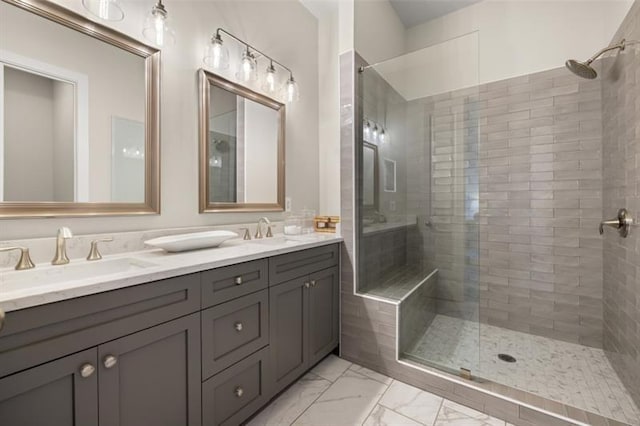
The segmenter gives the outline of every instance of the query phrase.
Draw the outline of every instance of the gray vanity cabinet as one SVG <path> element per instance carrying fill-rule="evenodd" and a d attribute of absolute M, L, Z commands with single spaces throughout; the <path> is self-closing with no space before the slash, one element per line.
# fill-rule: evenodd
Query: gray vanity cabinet
<path fill-rule="evenodd" d="M 55 360 L 4 378 L 0 379 L 0 425 L 39 426 L 46 425 L 57 426 L 98 426 L 98 375 L 96 370 L 97 360 L 97 349 L 93 348 Z"/>
<path fill-rule="evenodd" d="M 308 347 L 309 365 L 315 365 L 338 345 L 339 339 L 339 267 L 334 267 L 311 274 L 308 279 L 310 283 L 308 309 Z"/>
<path fill-rule="evenodd" d="M 100 426 L 173 426 L 177 425 L 196 426 L 201 425 L 200 338 L 200 314 L 193 314 L 98 346 L 99 380 L 99 412 Z"/>

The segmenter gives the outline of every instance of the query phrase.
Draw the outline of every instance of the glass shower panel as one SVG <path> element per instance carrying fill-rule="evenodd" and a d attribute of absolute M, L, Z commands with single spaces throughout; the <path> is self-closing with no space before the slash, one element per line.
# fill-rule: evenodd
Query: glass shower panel
<path fill-rule="evenodd" d="M 459 374 L 477 371 L 479 360 L 479 266 L 478 262 L 479 220 L 479 135 L 478 127 L 482 120 L 478 113 L 481 103 L 478 82 L 478 38 L 476 32 L 364 68 L 359 75 L 359 92 L 361 108 L 361 131 L 359 137 L 359 270 L 358 289 L 360 293 L 398 303 L 400 307 L 399 357 Z M 371 197 L 371 187 L 377 196 Z"/>

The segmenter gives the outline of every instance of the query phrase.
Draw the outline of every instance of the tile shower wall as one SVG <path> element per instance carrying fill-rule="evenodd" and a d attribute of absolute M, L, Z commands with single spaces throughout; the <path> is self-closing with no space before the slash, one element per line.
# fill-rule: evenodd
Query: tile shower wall
<path fill-rule="evenodd" d="M 440 271 L 438 287 L 438 312 L 472 319 L 479 295 L 479 320 L 494 325 L 596 347 L 602 347 L 602 241 L 596 232 L 602 209 L 601 97 L 600 82 L 578 79 L 563 68 L 559 68 L 409 102 L 408 120 L 422 120 L 423 138 L 415 138 L 409 152 L 423 152 L 423 157 L 409 164 L 419 169 L 429 155 L 432 162 L 431 183 L 409 181 L 409 209 L 426 206 L 419 194 L 427 198 L 431 187 L 430 207 L 432 227 L 423 230 L 425 253 Z M 428 150 L 419 144 L 432 145 Z"/>
<path fill-rule="evenodd" d="M 622 53 L 606 60 L 603 65 L 602 79 L 603 107 L 603 148 L 604 198 L 602 218 L 614 218 L 618 208 L 625 207 L 631 212 L 637 225 L 640 218 L 640 53 L 637 46 L 631 45 Z M 622 240 L 613 229 L 607 229 L 604 238 L 604 347 L 608 357 L 637 404 L 640 404 L 640 227 L 635 226 L 628 238 Z M 640 2 L 636 2 L 612 42 L 617 42 L 623 37 L 636 40 L 640 39 Z"/>

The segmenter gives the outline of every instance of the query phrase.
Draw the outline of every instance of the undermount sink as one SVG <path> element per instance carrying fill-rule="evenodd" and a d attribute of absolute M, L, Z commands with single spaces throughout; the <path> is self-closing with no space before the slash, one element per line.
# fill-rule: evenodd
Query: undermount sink
<path fill-rule="evenodd" d="M 127 272 L 158 266 L 158 264 L 133 258 L 115 258 L 113 259 L 104 259 L 92 262 L 81 260 L 60 266 L 39 266 L 34 269 L 22 271 L 12 271 L 0 274 L 0 293 L 37 287 L 41 287 L 59 283 Z"/>

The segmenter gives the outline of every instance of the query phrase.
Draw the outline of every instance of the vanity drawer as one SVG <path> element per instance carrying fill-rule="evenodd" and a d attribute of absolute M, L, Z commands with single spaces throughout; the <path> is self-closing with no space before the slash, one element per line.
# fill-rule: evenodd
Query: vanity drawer
<path fill-rule="evenodd" d="M 307 274 L 338 265 L 339 261 L 339 244 L 333 244 L 316 248 L 275 256 L 269 259 L 269 271 L 270 285 L 282 283 L 302 276 Z"/>
<path fill-rule="evenodd" d="M 210 270 L 201 273 L 202 303 L 203 308 L 213 306 L 244 295 L 249 294 L 267 288 L 268 284 L 268 259 L 258 260 L 225 267 Z"/>
<path fill-rule="evenodd" d="M 237 425 L 244 421 L 268 401 L 267 386 L 268 381 L 265 377 L 267 373 L 268 346 L 203 383 L 202 388 L 203 410 L 203 426 Z"/>
<path fill-rule="evenodd" d="M 149 283 L 24 309 L 7 313 L 5 325 L 0 332 L 0 377 L 126 335 L 198 311 L 200 307 L 200 289 L 199 274 L 192 274 Z"/>
<path fill-rule="evenodd" d="M 265 290 L 204 310 L 201 317 L 202 343 L 202 375 L 203 379 L 210 377 L 250 354 L 265 346 L 269 343 L 268 312 L 268 290 Z"/>

